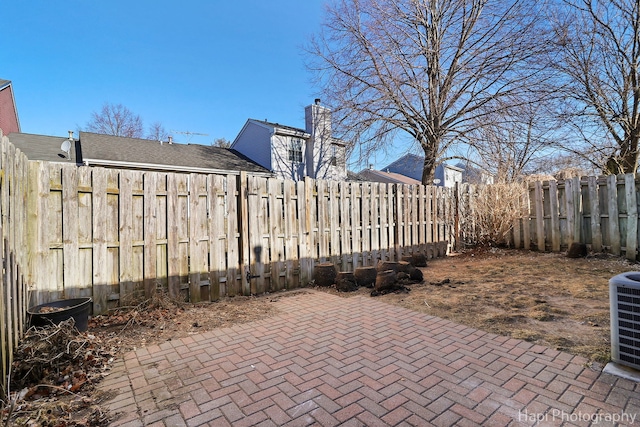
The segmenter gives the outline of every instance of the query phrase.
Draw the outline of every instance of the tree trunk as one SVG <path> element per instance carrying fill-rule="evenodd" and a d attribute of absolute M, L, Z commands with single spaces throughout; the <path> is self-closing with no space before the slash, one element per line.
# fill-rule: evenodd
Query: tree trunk
<path fill-rule="evenodd" d="M 429 150 L 425 149 L 425 158 L 423 167 L 422 178 L 422 185 L 433 185 L 433 183 L 435 172 L 435 158 L 433 154 Z"/>
<path fill-rule="evenodd" d="M 638 142 L 640 138 L 638 134 L 638 130 L 633 129 L 627 137 L 627 139 L 621 148 L 621 166 L 624 173 L 629 174 L 635 174 L 637 170 L 639 153 L 638 152 Z"/>

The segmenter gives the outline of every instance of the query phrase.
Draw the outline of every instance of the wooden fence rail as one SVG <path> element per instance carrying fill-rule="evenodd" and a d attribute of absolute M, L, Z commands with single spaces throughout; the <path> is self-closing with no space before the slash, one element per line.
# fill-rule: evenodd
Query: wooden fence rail
<path fill-rule="evenodd" d="M 518 220 L 514 227 L 513 241 L 516 248 L 534 249 L 542 251 L 558 251 L 565 250 L 574 242 L 585 243 L 595 252 L 606 252 L 616 255 L 623 255 L 629 259 L 636 260 L 638 256 L 638 247 L 640 240 L 638 224 L 639 201 L 638 192 L 640 181 L 640 175 L 628 175 L 574 178 L 561 181 L 547 181 L 530 183 L 522 201 L 523 211 L 522 219 Z"/>

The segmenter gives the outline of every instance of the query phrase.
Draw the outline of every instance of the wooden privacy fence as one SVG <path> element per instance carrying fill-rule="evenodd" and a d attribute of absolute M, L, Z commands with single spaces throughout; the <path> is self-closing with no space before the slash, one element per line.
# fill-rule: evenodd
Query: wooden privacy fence
<path fill-rule="evenodd" d="M 216 300 L 222 296 L 248 295 L 304 286 L 311 280 L 315 262 L 331 261 L 344 271 L 351 271 L 359 266 L 373 265 L 379 259 L 396 260 L 411 253 L 423 253 L 429 258 L 445 254 L 449 245 L 455 244 L 457 207 L 452 190 L 441 187 L 394 185 L 376 183 L 316 181 L 309 179 L 297 182 L 239 174 L 217 175 L 168 173 L 99 168 L 31 161 L 29 165 L 28 188 L 29 269 L 27 277 L 32 287 L 32 303 L 41 303 L 56 299 L 92 296 L 94 314 L 100 313 L 128 298 L 152 294 L 159 288 L 166 289 L 172 297 L 188 297 L 189 301 Z"/>
<path fill-rule="evenodd" d="M 558 251 L 565 250 L 574 242 L 585 243 L 595 252 L 607 252 L 634 260 L 638 257 L 639 236 L 638 221 L 639 204 L 638 187 L 640 176 L 629 174 L 627 175 L 573 178 L 562 181 L 547 181 L 530 183 L 522 201 L 523 212 L 522 219 L 517 221 L 514 227 L 513 240 L 515 248 L 536 249 L 542 251 Z"/>
<path fill-rule="evenodd" d="M 0 372 L 2 376 L 0 382 L 0 399 L 4 399 L 7 394 L 8 379 L 13 358 L 13 352 L 24 332 L 28 300 L 26 282 L 23 276 L 27 262 L 24 249 L 26 233 L 26 208 L 25 210 L 28 161 L 26 157 L 14 148 L 2 134 L 0 129 L 0 234 L 1 238 L 0 245 L 2 257 L 2 277 L 0 281 L 0 355 L 1 361 Z"/>

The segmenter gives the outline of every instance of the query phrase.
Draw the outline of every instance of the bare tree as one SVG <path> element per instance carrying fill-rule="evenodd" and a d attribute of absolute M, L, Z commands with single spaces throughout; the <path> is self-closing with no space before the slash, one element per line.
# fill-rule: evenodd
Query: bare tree
<path fill-rule="evenodd" d="M 149 128 L 149 133 L 148 131 L 147 139 L 158 141 L 166 141 L 169 135 L 163 125 L 159 122 L 154 122 Z"/>
<path fill-rule="evenodd" d="M 493 177 L 495 182 L 515 182 L 519 180 L 525 175 L 542 173 L 550 160 L 559 154 L 558 139 L 560 135 L 561 124 L 550 116 L 542 103 L 531 101 L 527 102 L 511 100 L 509 108 L 501 109 L 497 112 L 489 112 L 482 119 L 484 123 L 474 130 L 471 137 L 473 141 L 471 153 L 466 156 L 474 161 L 475 165 Z"/>
<path fill-rule="evenodd" d="M 91 132 L 123 137 L 138 138 L 142 138 L 144 133 L 142 120 L 140 116 L 133 113 L 126 107 L 121 104 L 115 104 L 105 103 L 100 112 L 92 112 L 91 119 L 86 125 L 86 129 Z"/>
<path fill-rule="evenodd" d="M 497 101 L 534 87 L 529 81 L 543 65 L 530 60 L 539 52 L 537 20 L 537 9 L 542 3 L 523 0 L 502 1 L 484 0 L 338 0 L 328 8 L 322 32 L 312 39 L 308 49 L 312 56 L 309 66 L 316 71 L 323 86 L 323 98 L 334 107 L 337 128 L 342 129 L 343 139 L 358 141 L 365 154 L 382 149 L 401 133 L 408 136 L 420 146 L 425 156 L 422 179 L 424 183 L 432 182 L 435 167 L 451 147 L 467 140 L 468 135 L 489 111 L 497 111 L 506 105 Z"/>
<path fill-rule="evenodd" d="M 555 27 L 557 44 L 555 67 L 561 74 L 562 79 L 559 84 L 565 99 L 560 112 L 571 124 L 577 136 L 564 147 L 587 160 L 607 174 L 636 173 L 639 156 L 640 124 L 640 3 L 635 0 L 566 0 L 556 16 Z"/>
<path fill-rule="evenodd" d="M 223 137 L 222 138 L 218 138 L 213 141 L 212 146 L 216 147 L 225 148 L 230 148 L 232 142 Z"/>

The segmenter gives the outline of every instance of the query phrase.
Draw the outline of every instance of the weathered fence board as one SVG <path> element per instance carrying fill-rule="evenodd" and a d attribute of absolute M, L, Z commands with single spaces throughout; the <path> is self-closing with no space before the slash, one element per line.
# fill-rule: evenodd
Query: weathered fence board
<path fill-rule="evenodd" d="M 31 171 L 28 159 L 7 140 L 0 130 L 0 256 L 2 257 L 3 273 L 0 278 L 0 399 L 5 399 L 7 395 L 9 375 L 13 359 L 14 350 L 23 334 L 26 323 L 26 313 L 29 303 L 28 281 L 24 279 L 23 274 L 33 253 L 25 249 L 35 240 L 28 232 L 28 222 L 35 219 L 28 209 L 39 202 L 29 192 L 28 182 L 31 176 L 40 177 L 41 170 L 37 168 Z M 39 242 L 44 242 L 44 237 L 38 234 Z M 50 221 L 48 217 L 42 221 Z"/>
<path fill-rule="evenodd" d="M 522 219 L 515 223 L 513 229 L 513 242 L 515 247 L 529 249 L 531 243 L 540 250 L 550 250 L 555 252 L 565 250 L 574 242 L 586 243 L 593 252 L 606 252 L 616 255 L 623 255 L 629 259 L 637 260 L 640 241 L 638 222 L 640 220 L 638 195 L 639 176 L 629 174 L 616 176 L 571 178 L 563 181 L 549 181 L 529 183 L 529 191 L 523 195 L 524 205 Z M 545 222 L 538 221 L 541 216 L 545 218 Z M 527 202 L 530 193 L 532 196 Z"/>
<path fill-rule="evenodd" d="M 56 298 L 84 295 L 93 296 L 95 313 L 102 312 L 122 299 L 144 295 L 150 297 L 163 288 L 174 298 L 181 297 L 194 302 L 241 294 L 246 295 L 302 286 L 311 281 L 315 262 L 332 261 L 345 271 L 376 263 L 379 258 L 392 260 L 418 252 L 431 256 L 444 254 L 443 250 L 428 249 L 436 242 L 452 242 L 457 237 L 454 228 L 457 203 L 444 200 L 452 195 L 451 191 L 429 187 L 355 182 L 330 182 L 307 179 L 298 183 L 254 176 L 183 174 L 90 168 L 32 162 L 30 196 L 31 257 L 41 260 L 29 270 L 32 283 L 38 283 L 36 301 L 40 303 Z"/>

